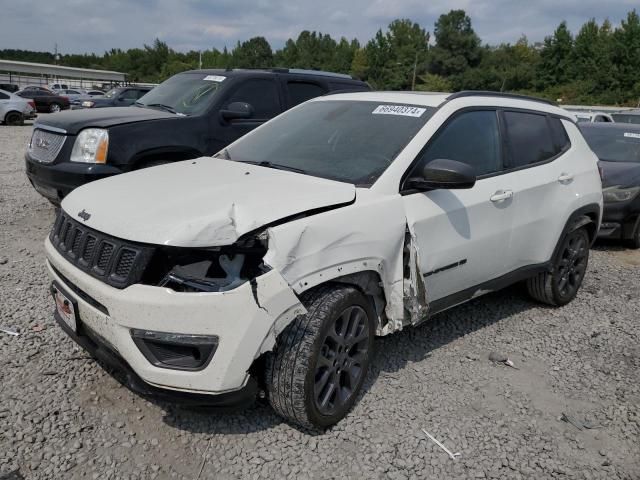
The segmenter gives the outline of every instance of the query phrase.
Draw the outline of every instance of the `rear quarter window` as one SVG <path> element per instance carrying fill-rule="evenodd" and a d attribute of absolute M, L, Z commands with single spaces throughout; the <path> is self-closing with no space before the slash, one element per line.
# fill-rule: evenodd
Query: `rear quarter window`
<path fill-rule="evenodd" d="M 554 144 L 556 148 L 556 154 L 566 150 L 570 147 L 570 141 L 567 133 L 562 122 L 559 118 L 553 117 L 549 117 L 549 123 Z"/>

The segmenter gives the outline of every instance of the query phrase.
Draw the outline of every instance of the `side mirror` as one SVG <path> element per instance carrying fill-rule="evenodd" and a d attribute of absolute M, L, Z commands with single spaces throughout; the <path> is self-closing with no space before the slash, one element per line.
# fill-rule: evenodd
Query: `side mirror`
<path fill-rule="evenodd" d="M 420 176 L 411 177 L 406 181 L 405 186 L 408 189 L 413 189 L 421 191 L 440 189 L 468 189 L 474 187 L 476 180 L 476 175 L 473 167 L 467 164 L 458 161 L 445 159 L 436 159 L 425 165 Z"/>
<path fill-rule="evenodd" d="M 222 119 L 226 120 L 243 119 L 248 119 L 252 117 L 254 113 L 254 109 L 252 105 L 248 103 L 244 102 L 233 102 L 228 105 L 225 109 L 220 110 L 220 114 Z"/>

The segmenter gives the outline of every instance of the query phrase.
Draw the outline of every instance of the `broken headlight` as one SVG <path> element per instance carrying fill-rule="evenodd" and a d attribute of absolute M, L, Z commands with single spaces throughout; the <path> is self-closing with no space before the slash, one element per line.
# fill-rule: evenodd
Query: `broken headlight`
<path fill-rule="evenodd" d="M 149 283 L 168 288 L 180 292 L 222 292 L 234 289 L 269 270 L 263 263 L 262 259 L 266 253 L 264 242 L 256 238 L 250 238 L 229 246 L 210 249 L 166 248 L 158 252 L 153 260 L 155 269 L 151 274 L 151 278 L 147 279 Z"/>

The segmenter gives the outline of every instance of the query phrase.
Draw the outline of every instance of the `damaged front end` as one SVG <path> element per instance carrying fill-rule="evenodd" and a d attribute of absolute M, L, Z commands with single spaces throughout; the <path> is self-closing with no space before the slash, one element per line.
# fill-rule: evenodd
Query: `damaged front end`
<path fill-rule="evenodd" d="M 172 289 L 177 292 L 224 292 L 232 290 L 247 282 L 271 270 L 262 260 L 267 250 L 266 241 L 255 236 L 251 236 L 240 240 L 230 246 L 216 247 L 206 249 L 171 247 L 159 247 L 151 261 L 143 283 Z"/>

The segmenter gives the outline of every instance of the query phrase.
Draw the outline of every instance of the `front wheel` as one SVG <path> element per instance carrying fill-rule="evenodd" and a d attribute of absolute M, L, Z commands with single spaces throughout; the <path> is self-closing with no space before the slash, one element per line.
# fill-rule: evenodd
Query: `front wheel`
<path fill-rule="evenodd" d="M 304 427 L 324 429 L 340 421 L 353 406 L 366 376 L 373 352 L 375 328 L 373 309 L 365 296 L 353 287 L 338 285 L 325 285 L 304 294 L 302 299 L 307 309 L 307 314 L 298 317 L 282 332 L 273 355 L 268 359 L 266 370 L 266 385 L 270 403 L 276 412 L 289 421 Z"/>
<path fill-rule="evenodd" d="M 527 281 L 527 288 L 530 296 L 541 302 L 556 306 L 566 305 L 574 299 L 583 281 L 588 263 L 590 242 L 588 233 L 583 227 L 567 234 L 563 241 L 551 271 L 541 273 Z"/>
<path fill-rule="evenodd" d="M 54 113 L 62 111 L 60 110 L 62 109 L 60 104 L 56 103 L 52 103 L 49 108 L 50 113 Z"/>

